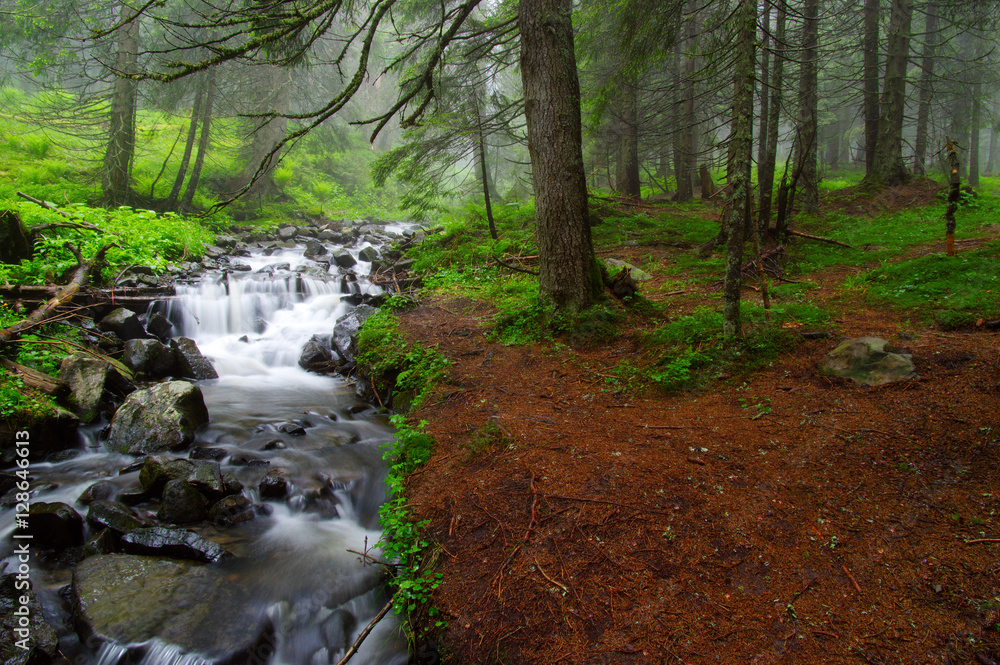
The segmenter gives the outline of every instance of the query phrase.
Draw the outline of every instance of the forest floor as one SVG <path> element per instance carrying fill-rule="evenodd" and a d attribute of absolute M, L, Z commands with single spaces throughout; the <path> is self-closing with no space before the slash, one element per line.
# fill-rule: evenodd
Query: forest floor
<path fill-rule="evenodd" d="M 445 577 L 431 599 L 448 624 L 435 638 L 445 663 L 996 663 L 1000 655 L 1000 336 L 984 331 L 943 332 L 908 321 L 905 315 L 854 301 L 838 287 L 852 269 L 838 268 L 809 276 L 821 286 L 811 296 L 835 316 L 823 326 L 834 338 L 802 340 L 761 370 L 719 377 L 701 391 L 639 393 L 608 381 L 612 368 L 643 353 L 637 335 L 626 334 L 605 345 L 579 348 L 554 345 L 507 346 L 487 340 L 492 305 L 468 299 L 430 299 L 402 316 L 401 327 L 414 343 L 436 347 L 453 362 L 447 378 L 413 419 L 425 421 L 437 444 L 431 460 L 408 480 L 407 495 L 415 519 L 427 520 L 426 537 L 438 546 L 436 569 Z M 920 378 L 873 389 L 818 375 L 818 364 L 840 337 L 880 336 L 911 352 Z M 642 247 L 667 262 L 678 249 Z"/>

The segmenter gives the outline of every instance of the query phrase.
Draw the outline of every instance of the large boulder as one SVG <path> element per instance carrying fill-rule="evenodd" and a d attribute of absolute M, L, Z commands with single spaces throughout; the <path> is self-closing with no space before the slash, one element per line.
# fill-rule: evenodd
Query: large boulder
<path fill-rule="evenodd" d="M 267 637 L 268 623 L 260 604 L 252 602 L 253 590 L 244 585 L 228 581 L 226 574 L 213 568 L 141 556 L 112 554 L 91 557 L 80 563 L 73 572 L 73 595 L 76 600 L 76 613 L 84 638 L 127 644 L 141 643 L 157 638 L 186 652 L 199 655 L 211 663 L 247 661 Z"/>
<path fill-rule="evenodd" d="M 74 403 L 74 411 L 83 423 L 90 423 L 100 415 L 100 406 L 110 365 L 106 361 L 90 356 L 79 354 L 74 354 L 63 358 L 60 364 L 59 379 L 65 382 L 70 388 Z"/>
<path fill-rule="evenodd" d="M 186 524 L 202 520 L 207 517 L 207 500 L 198 490 L 186 481 L 181 479 L 168 481 L 163 491 L 161 504 L 156 516 L 164 522 L 175 524 Z"/>
<path fill-rule="evenodd" d="M 338 266 L 344 268 L 350 268 L 356 265 L 357 261 L 354 257 L 347 249 L 337 251 L 333 255 L 333 262 Z"/>
<path fill-rule="evenodd" d="M 175 352 L 179 376 L 196 380 L 202 380 L 217 379 L 218 375 L 211 362 L 202 354 L 193 340 L 185 337 L 180 337 L 170 341 L 171 347 Z"/>
<path fill-rule="evenodd" d="M 333 333 L 333 346 L 342 358 L 348 362 L 354 361 L 357 354 L 357 339 L 358 333 L 365 321 L 376 311 L 373 307 L 366 305 L 360 305 L 335 321 Z"/>
<path fill-rule="evenodd" d="M 331 348 L 332 340 L 330 335 L 322 335 L 316 334 L 311 337 L 302 348 L 298 362 L 299 366 L 310 371 L 324 372 L 336 364 L 338 358 Z"/>
<path fill-rule="evenodd" d="M 135 372 L 148 378 L 157 379 L 175 374 L 178 366 L 177 359 L 174 351 L 157 339 L 131 339 L 124 344 L 123 362 Z"/>
<path fill-rule="evenodd" d="M 122 340 L 138 339 L 148 337 L 137 315 L 133 312 L 124 308 L 117 308 L 108 314 L 98 322 L 98 328 L 103 331 L 109 331 L 114 333 Z"/>
<path fill-rule="evenodd" d="M 916 375 L 912 360 L 912 356 L 890 346 L 886 340 L 874 337 L 862 337 L 843 341 L 820 362 L 820 374 L 848 378 L 860 385 L 876 386 L 912 378 Z"/>
<path fill-rule="evenodd" d="M 27 524 L 26 533 L 31 535 L 33 544 L 41 547 L 59 550 L 69 547 L 82 545 L 84 541 L 83 526 L 83 519 L 73 508 L 62 502 L 47 503 L 43 502 L 35 502 L 30 505 L 27 517 Z"/>
<path fill-rule="evenodd" d="M 201 391 L 194 385 L 181 381 L 171 381 L 132 393 L 113 417 L 108 438 L 108 448 L 115 452 L 137 455 L 187 448 L 194 440 L 196 430 L 208 422 L 209 416 Z"/>

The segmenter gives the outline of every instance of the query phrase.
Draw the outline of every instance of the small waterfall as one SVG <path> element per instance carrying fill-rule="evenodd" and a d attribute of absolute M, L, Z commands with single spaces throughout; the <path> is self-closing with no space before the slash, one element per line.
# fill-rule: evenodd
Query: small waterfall
<path fill-rule="evenodd" d="M 231 270 L 204 275 L 197 283 L 177 285 L 176 298 L 153 305 L 172 322 L 174 335 L 193 338 L 204 355 L 212 361 L 220 378 L 199 382 L 211 419 L 193 446 L 217 449 L 223 473 L 235 475 L 257 507 L 255 519 L 223 529 L 195 524 L 189 527 L 219 541 L 237 557 L 209 566 L 273 624 L 273 643 L 261 665 L 315 665 L 335 662 L 387 601 L 383 574 L 354 553 L 372 548 L 379 538 L 378 509 L 385 499 L 385 467 L 380 449 L 394 435 L 386 419 L 356 397 L 353 388 L 340 378 L 307 373 L 297 365 L 301 350 L 311 336 L 331 336 L 336 320 L 353 307 L 341 298 L 351 292 L 378 292 L 365 280 L 369 265 L 359 261 L 355 276 L 304 258 L 302 248 L 267 256 L 262 253 L 231 259 Z M 33 465 L 43 489 L 32 500 L 73 502 L 87 486 L 103 478 L 122 491 L 137 483 L 137 470 L 118 474 L 133 458 L 99 451 L 58 463 Z M 127 645 L 105 643 L 90 657 L 101 665 L 206 665 L 214 660 L 158 639 Z M 389 665 L 406 663 L 409 654 L 397 620 L 391 614 L 378 625 L 352 659 L 352 664 Z M 266 473 L 278 468 L 288 481 L 288 495 L 280 499 L 263 499 L 257 489 Z"/>

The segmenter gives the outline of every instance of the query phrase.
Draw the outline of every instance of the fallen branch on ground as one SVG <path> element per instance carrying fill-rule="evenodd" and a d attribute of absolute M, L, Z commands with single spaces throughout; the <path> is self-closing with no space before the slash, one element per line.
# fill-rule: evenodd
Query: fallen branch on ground
<path fill-rule="evenodd" d="M 790 229 L 786 229 L 786 234 L 808 239 L 853 249 L 855 248 L 851 245 L 825 237 L 808 234 Z"/>

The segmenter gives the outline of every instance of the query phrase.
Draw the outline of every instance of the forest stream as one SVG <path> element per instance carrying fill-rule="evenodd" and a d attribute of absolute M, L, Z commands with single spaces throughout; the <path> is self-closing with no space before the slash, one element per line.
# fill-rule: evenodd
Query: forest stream
<path fill-rule="evenodd" d="M 164 455 L 170 459 L 211 460 L 230 484 L 235 477 L 251 511 L 227 527 L 204 519 L 182 527 L 225 549 L 225 556 L 201 566 L 164 555 L 155 557 L 118 554 L 76 560 L 64 553 L 32 564 L 32 581 L 48 623 L 59 627 L 59 651 L 73 662 L 152 665 L 239 662 L 299 665 L 337 662 L 389 599 L 382 568 L 364 563 L 360 553 L 372 550 L 380 537 L 378 510 L 386 498 L 383 446 L 394 432 L 379 409 L 360 400 L 346 379 L 306 372 L 298 363 L 303 348 L 314 335 L 329 336 L 337 320 L 355 307 L 342 298 L 349 293 L 379 293 L 367 277 L 371 266 L 358 255 L 370 242 L 360 241 L 348 250 L 359 263 L 349 270 L 305 257 L 303 245 L 254 250 L 246 256 L 230 256 L 228 270 L 204 273 L 196 282 L 176 284 L 177 296 L 150 306 L 173 323 L 173 336 L 192 338 L 220 376 L 198 382 L 211 420 L 188 450 Z M 102 440 L 107 420 L 83 430 L 78 450 L 31 466 L 35 502 L 62 502 L 87 515 L 78 498 L 99 481 L 109 499 L 124 499 L 138 484 L 144 458 L 110 452 Z M 366 639 L 352 663 L 406 663 L 408 646 L 391 612 Z M 0 513 L 0 533 L 9 573 L 18 567 L 13 551 L 14 510 Z M 78 607 L 87 583 L 99 586 L 86 612 L 88 625 L 82 625 Z M 163 524 L 154 518 L 155 504 L 138 502 L 134 510 L 148 524 Z M 84 527 L 87 540 L 98 531 L 91 522 Z M 388 226 L 383 236 L 400 234 L 404 228 Z M 106 570 L 88 563 L 103 559 Z"/>

